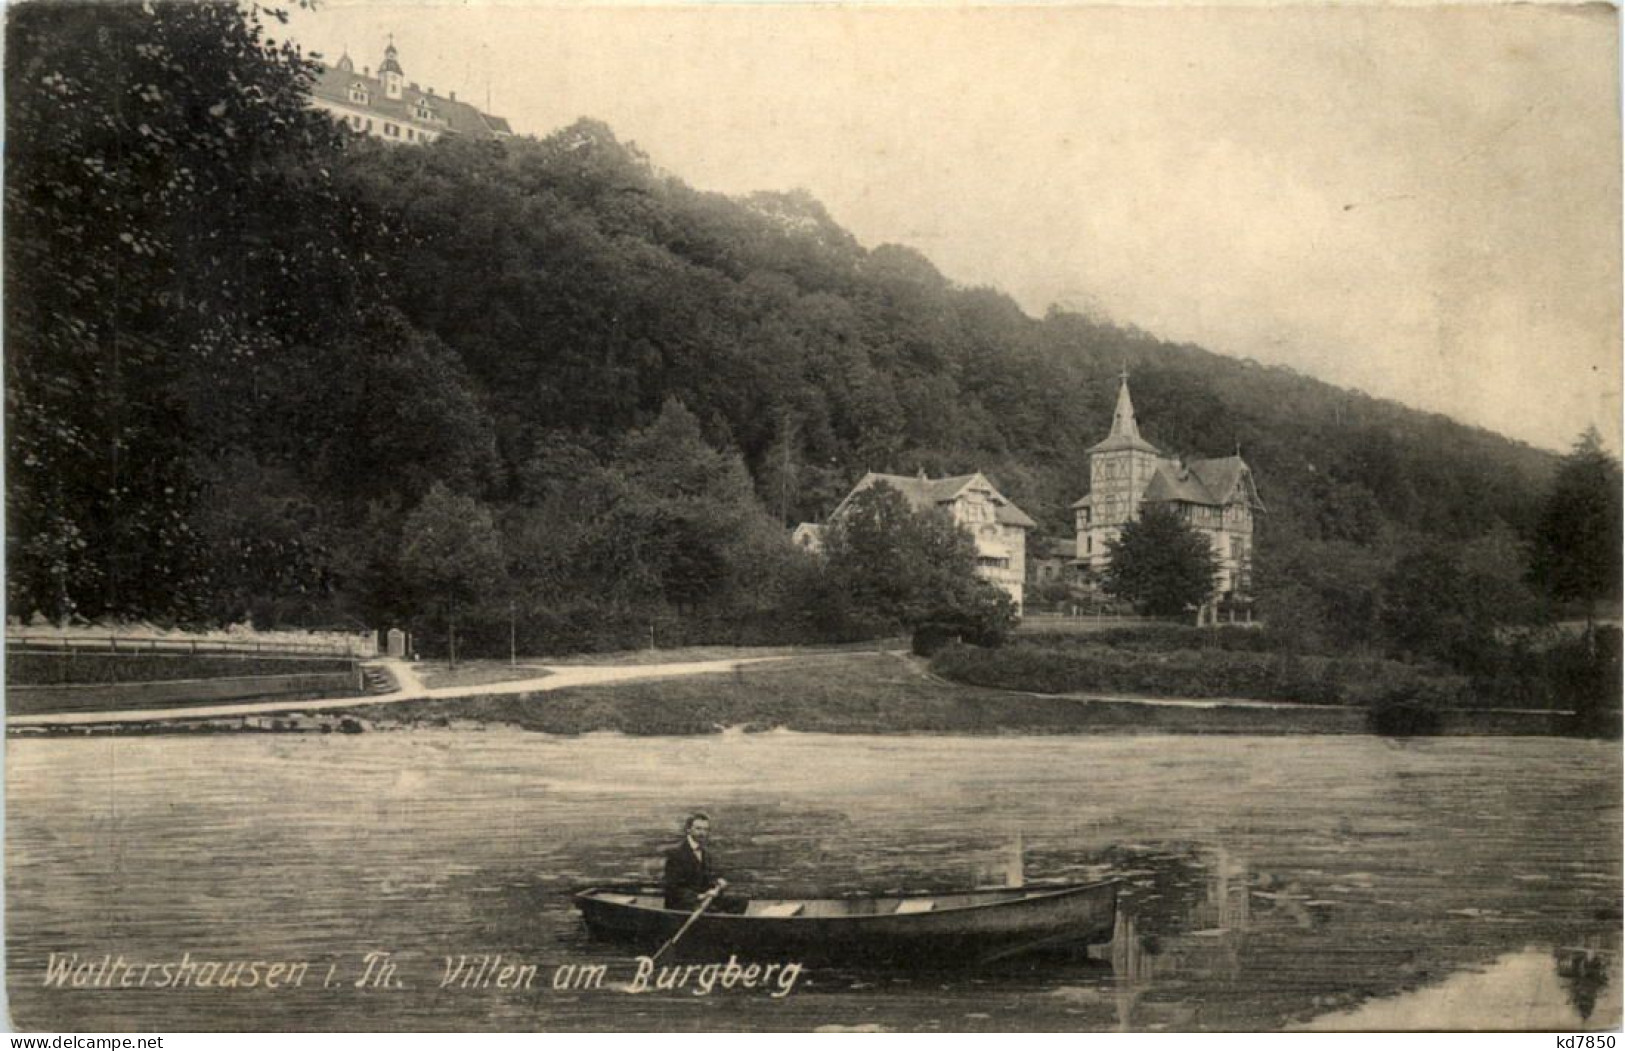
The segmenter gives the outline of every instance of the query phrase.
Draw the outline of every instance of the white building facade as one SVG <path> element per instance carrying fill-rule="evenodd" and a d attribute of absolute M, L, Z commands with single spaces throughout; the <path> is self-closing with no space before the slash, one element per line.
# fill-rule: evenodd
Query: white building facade
<path fill-rule="evenodd" d="M 394 143 L 425 144 L 451 134 L 478 139 L 506 138 L 512 134 L 508 122 L 457 99 L 455 91 L 444 97 L 407 79 L 392 41 L 375 76 L 366 66 L 358 73 L 348 54 L 342 55 L 335 66 L 322 69 L 311 89 L 312 106 L 327 112 L 351 131 Z"/>
<path fill-rule="evenodd" d="M 933 509 L 943 512 L 959 527 L 969 533 L 975 543 L 978 575 L 1007 591 L 1019 611 L 1023 608 L 1027 533 L 1036 527 L 1034 520 L 1000 493 L 982 473 L 933 479 L 921 474 L 914 477 L 868 472 L 829 516 L 835 522 L 858 493 L 883 483 L 900 492 L 915 511 Z M 821 551 L 823 526 L 804 522 L 792 534 L 793 542 L 809 551 Z"/>
<path fill-rule="evenodd" d="M 1221 601 L 1244 599 L 1249 592 L 1255 516 L 1263 510 L 1250 468 L 1239 455 L 1214 459 L 1188 460 L 1167 457 L 1140 435 L 1126 375 L 1122 378 L 1109 436 L 1090 449 L 1090 492 L 1073 505 L 1078 563 L 1098 578 L 1110 562 L 1108 544 L 1119 537 L 1124 524 L 1138 519 L 1145 505 L 1163 504 L 1208 538 L 1219 564 L 1217 595 Z"/>

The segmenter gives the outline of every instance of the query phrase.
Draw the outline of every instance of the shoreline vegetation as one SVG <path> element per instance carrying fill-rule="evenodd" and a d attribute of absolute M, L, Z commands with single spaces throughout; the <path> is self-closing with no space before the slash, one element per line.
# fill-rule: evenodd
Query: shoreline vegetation
<path fill-rule="evenodd" d="M 170 720 L 164 722 L 13 728 L 13 735 L 170 734 L 230 732 L 347 732 L 511 729 L 561 735 L 612 732 L 634 735 L 698 735 L 784 731 L 839 734 L 1022 735 L 1035 734 L 1361 734 L 1374 732 L 1369 706 L 1211 697 L 1202 699 L 1102 696 L 1120 691 L 1051 694 L 953 682 L 941 673 L 967 660 L 964 646 L 943 651 L 934 662 L 872 647 L 795 652 L 785 660 L 741 667 L 727 674 L 573 687 L 545 692 L 416 699 L 307 713 Z M 1568 712 L 1438 707 L 1425 733 L 1448 735 L 1560 735 L 1575 732 Z M 457 669 L 469 680 L 503 681 L 507 662 L 474 662 Z M 987 661 L 1002 661 L 1001 650 L 977 651 Z"/>

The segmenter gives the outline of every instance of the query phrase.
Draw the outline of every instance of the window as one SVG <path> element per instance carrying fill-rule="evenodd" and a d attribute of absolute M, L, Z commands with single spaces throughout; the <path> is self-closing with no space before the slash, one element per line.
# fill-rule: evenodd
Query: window
<path fill-rule="evenodd" d="M 369 94 L 363 85 L 358 82 L 353 84 L 350 89 L 349 95 L 350 101 L 365 105 L 369 100 Z"/>
<path fill-rule="evenodd" d="M 390 122 L 385 122 L 383 126 L 384 134 L 390 137 L 398 137 L 399 131 L 398 126 Z"/>

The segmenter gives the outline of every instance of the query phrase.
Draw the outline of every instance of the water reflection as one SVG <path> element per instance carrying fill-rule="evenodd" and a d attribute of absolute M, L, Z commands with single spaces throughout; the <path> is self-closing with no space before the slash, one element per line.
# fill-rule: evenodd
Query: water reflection
<path fill-rule="evenodd" d="M 1298 930 L 1332 926 L 1330 950 L 1366 964 L 1369 989 L 1349 988 L 1348 971 L 1311 957 L 1274 976 L 1280 993 L 1306 999 L 1319 1012 L 1304 1026 L 1326 1030 L 1481 1029 L 1535 1029 L 1617 1025 L 1620 1015 L 1620 933 L 1587 927 L 1552 932 L 1561 943 L 1553 950 L 1528 949 L 1498 956 L 1462 970 L 1433 972 L 1402 939 L 1389 937 L 1378 919 L 1375 941 L 1401 943 L 1373 950 L 1351 936 L 1360 928 L 1346 920 L 1341 928 L 1330 917 L 1364 904 L 1349 897 L 1363 892 L 1375 899 L 1376 889 L 1363 873 L 1343 873 L 1342 882 L 1305 886 L 1301 880 L 1253 870 L 1238 853 L 1221 847 L 1193 847 L 1145 855 L 1120 873 L 1127 883 L 1112 942 L 1102 955 L 1110 961 L 1112 998 L 1119 1032 L 1175 1028 L 1224 1028 L 1225 1021 L 1212 1015 L 1216 991 L 1241 988 L 1249 938 L 1261 938 L 1275 946 Z M 1328 976 L 1337 988 L 1321 989 Z"/>
<path fill-rule="evenodd" d="M 1619 937 L 1613 937 L 1611 946 L 1605 946 L 1605 936 L 1587 935 L 1580 945 L 1559 947 L 1553 952 L 1557 974 L 1564 984 L 1569 1001 L 1575 1007 L 1583 1022 L 1589 1022 L 1595 1010 L 1599 996 L 1609 986 L 1612 967 L 1619 955 Z"/>
<path fill-rule="evenodd" d="M 1493 1031 L 1526 1030 L 1555 1031 L 1616 1028 L 1621 1014 L 1621 991 L 1613 963 L 1618 959 L 1618 934 L 1591 939 L 1592 944 L 1563 947 L 1554 951 L 1530 948 L 1498 957 L 1490 962 L 1413 991 L 1372 1000 L 1353 1009 L 1325 1014 L 1306 1023 L 1299 1028 L 1324 1031 L 1363 1030 L 1407 1031 L 1422 1030 Z"/>
<path fill-rule="evenodd" d="M 810 1029 L 822 1026 L 992 1030 L 1270 1030 L 1313 1022 L 1332 1028 L 1450 1027 L 1521 996 L 1527 1007 L 1495 1017 L 1501 1028 L 1603 1026 L 1620 1018 L 1617 930 L 1619 926 L 1618 749 L 1544 740 L 1440 741 L 1402 751 L 1365 739 L 881 739 L 760 735 L 735 739 L 550 739 L 537 735 L 447 732 L 334 738 L 8 741 L 7 913 L 13 1016 L 35 1028 L 171 1028 Z M 1110 875 L 1124 881 L 1117 938 L 1088 957 L 964 973 L 811 974 L 791 998 L 543 991 L 525 999 L 434 986 L 443 953 L 500 952 L 539 965 L 604 964 L 625 980 L 629 957 L 585 938 L 569 892 L 587 882 L 640 879 L 673 835 L 674 811 L 702 805 L 722 817 L 730 875 L 789 893 L 961 889 L 1004 857 L 1003 841 L 1020 831 L 1034 878 L 1086 881 Z M 177 997 L 115 989 L 94 997 L 38 984 L 49 952 L 118 950 L 140 958 L 269 956 L 339 962 L 377 946 L 398 949 L 424 986 L 401 998 L 318 988 L 274 998 L 191 990 Z M 1551 821 L 1554 799 L 1571 821 Z"/>
<path fill-rule="evenodd" d="M 1177 987 L 1182 974 L 1199 973 L 1206 979 L 1234 983 L 1240 976 L 1243 944 L 1251 923 L 1250 878 L 1246 863 L 1222 847 L 1166 853 L 1147 859 L 1148 868 L 1129 874 L 1110 950 L 1118 1031 L 1166 1028 L 1173 1022 L 1188 1022 L 1195 1008 L 1183 1004 L 1170 1015 L 1170 1004 L 1157 1005 L 1150 1018 L 1138 1008 L 1157 985 Z"/>

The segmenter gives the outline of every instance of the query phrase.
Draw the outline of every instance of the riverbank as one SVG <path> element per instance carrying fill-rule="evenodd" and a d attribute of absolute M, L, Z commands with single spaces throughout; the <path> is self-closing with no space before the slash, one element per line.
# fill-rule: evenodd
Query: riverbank
<path fill-rule="evenodd" d="M 545 680 L 549 688 L 511 681 L 487 693 L 477 686 L 459 688 L 454 696 L 421 697 L 380 704 L 333 704 L 315 716 L 298 713 L 211 714 L 209 718 L 183 718 L 107 724 L 11 727 L 12 734 L 403 731 L 421 728 L 482 729 L 500 727 L 555 734 L 615 732 L 631 735 L 707 735 L 732 730 L 760 732 L 778 729 L 811 733 L 984 735 L 1117 734 L 1345 735 L 1367 733 L 1365 711 L 1359 707 L 1228 700 L 1185 701 L 1129 697 L 1046 696 L 948 683 L 930 674 L 923 661 L 893 651 L 804 654 L 740 665 L 716 674 L 570 684 Z M 1563 733 L 1562 713 L 1453 710 L 1444 712 L 1440 734 L 1546 736 Z"/>

